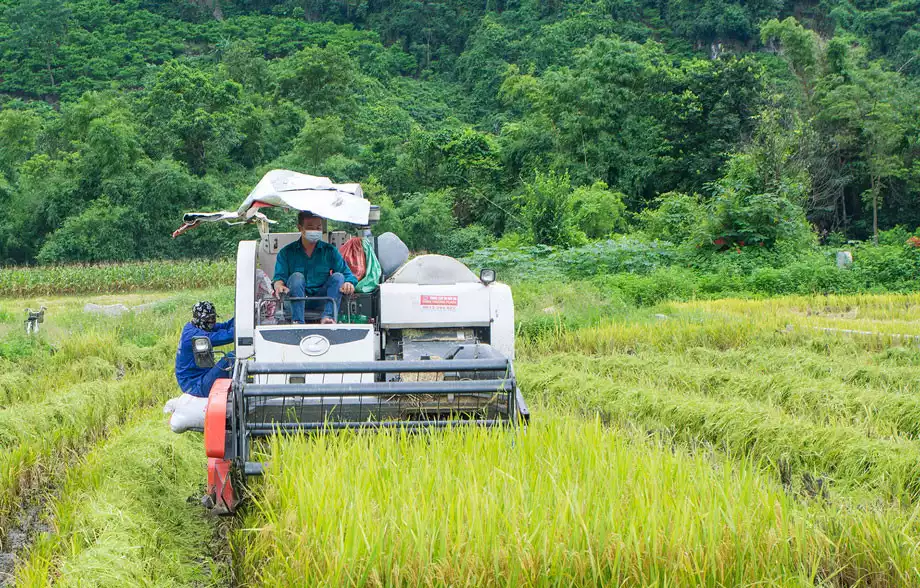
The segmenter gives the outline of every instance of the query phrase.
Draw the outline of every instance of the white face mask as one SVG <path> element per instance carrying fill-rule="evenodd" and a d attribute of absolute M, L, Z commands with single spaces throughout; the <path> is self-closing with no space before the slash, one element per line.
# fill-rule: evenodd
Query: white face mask
<path fill-rule="evenodd" d="M 306 241 L 313 243 L 318 242 L 322 237 L 322 231 L 317 231 L 307 230 L 302 233 Z"/>

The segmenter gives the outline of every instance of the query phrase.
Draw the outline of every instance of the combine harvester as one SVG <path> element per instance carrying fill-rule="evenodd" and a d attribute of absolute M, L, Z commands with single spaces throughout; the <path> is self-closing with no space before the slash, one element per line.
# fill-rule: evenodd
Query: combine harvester
<path fill-rule="evenodd" d="M 478 277 L 457 259 L 438 255 L 421 255 L 407 262 L 409 252 L 395 235 L 373 236 L 369 227 L 379 218 L 379 209 L 370 205 L 358 184 L 333 184 L 329 179 L 280 170 L 268 172 L 236 212 L 187 213 L 177 235 L 203 222 L 256 223 L 261 239 L 238 243 L 235 303 L 236 333 L 232 379 L 217 380 L 211 390 L 205 415 L 204 436 L 208 462 L 208 493 L 202 502 L 222 514 L 235 511 L 249 476 L 262 475 L 264 464 L 251 459 L 252 442 L 271 434 L 363 428 L 441 428 L 464 424 L 490 426 L 526 424 L 530 415 L 516 383 L 512 362 L 514 358 L 514 307 L 509 286 L 495 282 L 495 272 L 484 268 Z M 372 240 L 375 254 L 386 261 L 378 289 L 344 298 L 338 324 L 310 324 L 291 324 L 289 310 L 272 294 L 258 295 L 261 271 L 271 278 L 278 250 L 300 238 L 300 233 L 270 233 L 270 221 L 261 211 L 267 207 L 279 207 L 289 211 L 309 211 L 326 219 L 354 225 L 363 237 Z M 194 341 L 197 364 L 206 367 L 214 365 L 214 352 L 207 337 Z M 324 232 L 324 240 L 340 247 L 348 238 L 344 231 Z"/>

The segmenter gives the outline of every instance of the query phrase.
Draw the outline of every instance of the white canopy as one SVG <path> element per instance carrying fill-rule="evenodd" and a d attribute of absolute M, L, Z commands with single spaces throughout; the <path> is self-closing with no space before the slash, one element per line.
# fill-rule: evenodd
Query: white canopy
<path fill-rule="evenodd" d="M 268 206 L 280 206 L 313 213 L 324 218 L 363 226 L 368 224 L 370 204 L 364 197 L 360 185 L 355 183 L 335 184 L 329 178 L 308 175 L 286 170 L 272 170 L 265 175 L 235 212 L 225 211 L 209 213 L 194 212 L 185 214 L 183 218 L 185 225 L 173 233 L 174 237 L 202 222 L 224 221 L 230 224 L 249 222 L 254 219 L 270 222 L 257 208 Z"/>

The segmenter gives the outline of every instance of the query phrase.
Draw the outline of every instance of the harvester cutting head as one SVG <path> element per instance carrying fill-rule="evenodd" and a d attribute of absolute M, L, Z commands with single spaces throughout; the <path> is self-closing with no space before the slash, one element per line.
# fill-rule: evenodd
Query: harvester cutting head
<path fill-rule="evenodd" d="M 265 176 L 238 212 L 186 215 L 187 228 L 202 221 L 238 219 L 260 223 L 261 240 L 240 242 L 237 261 L 235 366 L 232 379 L 217 380 L 210 393 L 205 426 L 205 441 L 209 462 L 209 493 L 205 503 L 225 513 L 235 509 L 247 477 L 261 474 L 264 465 L 253 459 L 253 445 L 266 435 L 356 429 L 400 428 L 413 430 L 473 425 L 488 427 L 525 424 L 530 416 L 514 377 L 514 309 L 509 287 L 496 282 L 494 272 L 486 270 L 478 277 L 459 261 L 443 256 L 425 255 L 406 262 L 405 247 L 392 233 L 378 239 L 369 232 L 374 213 L 356 184 L 336 185 L 325 179 L 277 170 Z M 272 276 L 278 250 L 300 238 L 300 233 L 269 233 L 267 217 L 252 209 L 277 206 L 310 211 L 329 219 L 356 224 L 381 262 L 384 274 L 378 287 L 342 300 L 338 324 L 292 324 L 282 302 L 258 287 L 261 275 Z M 333 232 L 323 238 L 335 245 L 344 240 Z"/>

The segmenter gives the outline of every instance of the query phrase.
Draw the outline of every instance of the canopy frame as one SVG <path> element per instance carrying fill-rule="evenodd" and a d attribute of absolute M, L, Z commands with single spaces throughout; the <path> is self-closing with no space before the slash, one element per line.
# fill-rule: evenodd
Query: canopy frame
<path fill-rule="evenodd" d="M 364 198 L 362 187 L 358 183 L 336 184 L 326 177 L 313 176 L 287 170 L 272 170 L 263 177 L 236 211 L 200 212 L 186 213 L 183 217 L 184 224 L 171 235 L 175 237 L 206 222 L 223 222 L 229 226 L 256 223 L 262 235 L 269 233 L 269 225 L 276 223 L 260 212 L 260 208 L 275 207 L 310 212 L 325 219 L 361 226 L 369 226 L 371 204 Z"/>

